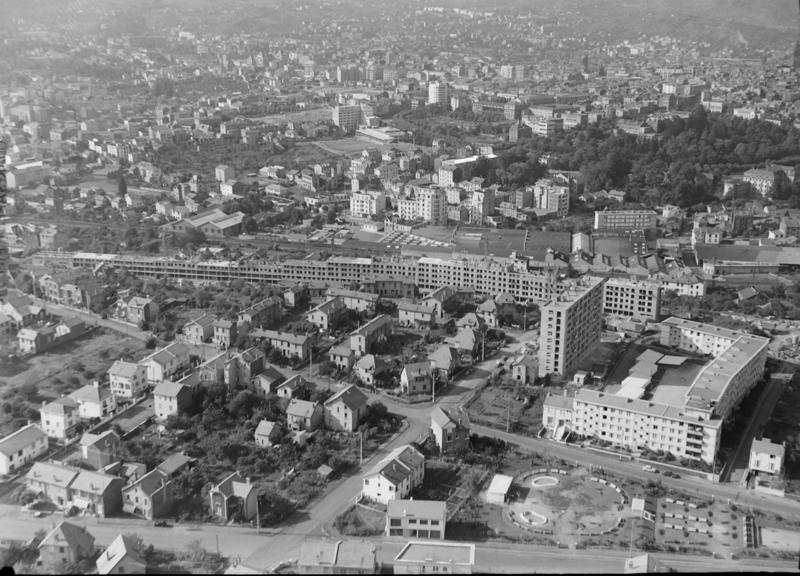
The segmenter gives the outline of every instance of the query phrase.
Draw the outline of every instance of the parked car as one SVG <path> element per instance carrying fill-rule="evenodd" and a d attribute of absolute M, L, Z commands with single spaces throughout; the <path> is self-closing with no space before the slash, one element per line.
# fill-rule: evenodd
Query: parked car
<path fill-rule="evenodd" d="M 642 467 L 643 470 L 649 472 L 656 472 L 656 470 L 653 466 L 649 465 L 646 465 Z"/>
<path fill-rule="evenodd" d="M 160 520 L 153 523 L 155 527 L 170 528 L 173 526 L 166 521 L 164 520 Z"/>

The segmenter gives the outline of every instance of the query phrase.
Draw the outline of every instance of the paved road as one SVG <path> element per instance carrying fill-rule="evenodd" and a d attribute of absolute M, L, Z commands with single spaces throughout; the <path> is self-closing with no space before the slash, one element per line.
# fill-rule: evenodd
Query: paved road
<path fill-rule="evenodd" d="M 599 453 L 542 439 L 519 436 L 483 426 L 472 424 L 472 432 L 482 435 L 502 439 L 532 451 L 559 458 L 581 465 L 594 465 L 602 467 L 605 471 L 640 480 L 659 480 L 665 487 L 705 497 L 728 498 L 742 506 L 750 506 L 800 520 L 800 502 L 791 499 L 772 497 L 743 490 L 736 486 L 709 483 L 708 481 L 700 478 L 685 476 L 678 479 L 658 475 L 642 470 L 641 465 L 634 461 L 619 461 Z"/>
<path fill-rule="evenodd" d="M 98 546 L 106 546 L 120 534 L 134 533 L 140 535 L 146 544 L 152 544 L 158 548 L 176 551 L 184 551 L 191 542 L 199 540 L 204 548 L 210 551 L 216 551 L 218 546 L 221 553 L 226 556 L 245 556 L 264 543 L 265 536 L 257 534 L 256 530 L 231 527 L 178 525 L 171 528 L 156 528 L 146 521 L 131 519 L 101 519 L 76 517 L 68 521 L 86 527 L 95 538 Z M 20 507 L 3 505 L 0 509 L 0 539 L 31 539 L 39 529 L 48 530 L 55 526 L 64 516 L 58 515 L 42 518 L 35 518 L 28 512 L 22 511 Z"/>
<path fill-rule="evenodd" d="M 475 563 L 475 571 L 498 573 L 623 573 L 625 560 L 631 555 L 626 550 L 557 550 L 550 547 L 525 544 L 499 543 L 483 544 L 476 544 Z M 732 571 L 797 571 L 797 565 L 792 562 L 753 560 L 745 561 L 722 560 L 699 556 L 672 554 L 651 554 L 658 563 L 681 572 Z M 380 562 L 389 563 L 399 552 L 407 541 L 394 538 L 379 538 L 376 555 Z"/>

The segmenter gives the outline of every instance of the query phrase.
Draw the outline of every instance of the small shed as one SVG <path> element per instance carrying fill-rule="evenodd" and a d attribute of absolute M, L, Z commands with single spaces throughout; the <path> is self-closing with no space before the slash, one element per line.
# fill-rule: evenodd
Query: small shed
<path fill-rule="evenodd" d="M 513 478 L 509 476 L 500 474 L 495 474 L 487 491 L 487 500 L 489 503 L 502 504 L 506 501 L 507 496 L 513 480 Z"/>
<path fill-rule="evenodd" d="M 326 464 L 322 464 L 321 466 L 316 469 L 317 473 L 324 479 L 328 479 L 334 470 L 329 466 Z"/>

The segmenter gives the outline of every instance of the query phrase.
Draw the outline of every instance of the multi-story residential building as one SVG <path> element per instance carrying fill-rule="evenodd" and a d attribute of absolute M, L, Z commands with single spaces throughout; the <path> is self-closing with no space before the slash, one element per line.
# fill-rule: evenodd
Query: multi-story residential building
<path fill-rule="evenodd" d="M 367 412 L 367 396 L 354 385 L 350 385 L 332 396 L 324 404 L 324 419 L 326 427 L 330 429 L 352 433 L 356 430 Z"/>
<path fill-rule="evenodd" d="M 178 415 L 191 407 L 193 397 L 192 388 L 183 384 L 165 380 L 157 385 L 154 391 L 153 396 L 154 400 L 153 405 L 155 416 L 158 420 L 165 420 L 172 415 Z"/>
<path fill-rule="evenodd" d="M 109 384 L 111 393 L 118 397 L 130 399 L 134 398 L 143 392 L 147 384 L 147 371 L 146 366 L 139 364 L 118 360 L 108 369 Z"/>
<path fill-rule="evenodd" d="M 146 380 L 148 385 L 156 385 L 167 379 L 172 377 L 189 368 L 191 364 L 190 353 L 190 349 L 184 344 L 179 342 L 175 342 L 141 360 L 138 364 L 146 369 Z"/>
<path fill-rule="evenodd" d="M 606 230 L 610 229 L 634 231 L 652 228 L 655 228 L 657 224 L 657 212 L 650 210 L 605 210 L 601 211 L 595 211 L 594 230 Z"/>
<path fill-rule="evenodd" d="M 232 346 L 236 340 L 238 332 L 237 323 L 225 319 L 218 319 L 213 322 L 213 331 L 212 342 L 222 349 L 226 349 Z"/>
<path fill-rule="evenodd" d="M 374 345 L 378 342 L 384 340 L 391 334 L 393 329 L 391 316 L 381 314 L 355 330 L 350 335 L 350 348 L 358 358 L 371 352 Z"/>
<path fill-rule="evenodd" d="M 661 289 L 660 282 L 642 281 L 620 278 L 609 278 L 605 283 L 603 293 L 603 313 L 609 315 L 616 315 L 632 317 L 640 319 L 658 320 Z"/>
<path fill-rule="evenodd" d="M 121 478 L 107 474 L 86 470 L 81 470 L 69 486 L 71 505 L 88 513 L 97 515 L 101 517 L 116 515 L 122 511 L 122 488 L 124 483 Z"/>
<path fill-rule="evenodd" d="M 595 437 L 626 447 L 668 451 L 676 456 L 713 463 L 719 448 L 722 422 L 763 375 L 768 339 L 736 331 L 677 318 L 671 318 L 661 323 L 661 345 L 713 356 L 693 380 L 680 404 L 676 405 L 655 402 L 634 397 L 582 389 L 576 393 L 570 414 L 569 399 L 562 399 L 555 408 L 550 401 L 546 401 L 545 426 L 565 425 L 581 436 Z"/>
<path fill-rule="evenodd" d="M 393 573 L 398 575 L 437 574 L 470 574 L 474 573 L 475 555 L 475 544 L 413 540 L 408 542 L 393 560 Z"/>
<path fill-rule="evenodd" d="M 158 469 L 154 469 L 123 488 L 122 490 L 123 510 L 128 513 L 150 520 L 167 516 L 172 512 L 173 502 L 173 484 L 168 475 Z"/>
<path fill-rule="evenodd" d="M 768 169 L 756 169 L 755 168 L 746 171 L 743 176 L 743 181 L 748 183 L 752 188 L 764 197 L 768 197 L 772 192 L 775 180 L 775 171 Z"/>
<path fill-rule="evenodd" d="M 88 384 L 73 392 L 69 396 L 78 404 L 79 416 L 84 419 L 100 419 L 109 415 L 115 411 L 117 406 L 116 402 L 116 398 L 109 388 L 101 387 L 98 381 L 94 381 L 92 384 Z"/>
<path fill-rule="evenodd" d="M 204 314 L 190 321 L 183 327 L 183 333 L 188 342 L 195 344 L 202 344 L 208 341 L 214 335 L 214 327 L 215 317 L 209 314 Z"/>
<path fill-rule="evenodd" d="M 412 490 L 422 483 L 424 477 L 425 459 L 423 455 L 411 445 L 405 445 L 395 449 L 383 459 L 369 472 L 363 478 L 362 497 L 385 504 L 392 500 L 406 499 Z"/>
<path fill-rule="evenodd" d="M 579 362 L 585 358 L 599 342 L 602 325 L 603 278 L 583 277 L 579 281 L 560 285 L 554 295 L 541 309 L 541 324 L 539 344 L 539 375 L 554 374 L 565 376 L 577 369 Z"/>
<path fill-rule="evenodd" d="M 332 113 L 332 120 L 335 125 L 340 128 L 343 132 L 348 133 L 354 132 L 362 123 L 363 113 L 361 106 L 357 105 L 340 105 L 333 108 Z"/>
<path fill-rule="evenodd" d="M 330 288 L 326 291 L 326 295 L 331 298 L 334 297 L 339 298 L 346 308 L 358 312 L 373 312 L 379 298 L 379 294 L 370 292 L 365 292 L 349 290 L 338 288 Z"/>
<path fill-rule="evenodd" d="M 324 421 L 324 412 L 322 406 L 318 403 L 292 398 L 286 410 L 287 422 L 287 426 L 294 431 L 312 431 L 319 427 Z"/>
<path fill-rule="evenodd" d="M 687 392 L 684 407 L 687 413 L 706 418 L 717 417 L 724 420 L 763 375 L 769 339 L 711 325 L 699 323 L 679 318 L 672 317 L 661 323 L 660 343 L 664 346 L 673 346 L 688 352 L 697 352 L 715 356 L 697 376 Z"/>
<path fill-rule="evenodd" d="M 77 402 L 68 396 L 64 396 L 49 403 L 44 403 L 40 409 L 41 425 L 42 429 L 48 437 L 64 441 L 73 435 L 80 421 L 79 411 Z"/>
<path fill-rule="evenodd" d="M 444 540 L 445 536 L 447 513 L 445 501 L 412 500 L 401 499 L 389 501 L 387 506 L 385 536 L 401 536 L 407 538 L 420 538 L 438 540 Z"/>
<path fill-rule="evenodd" d="M 434 381 L 434 370 L 431 362 L 427 360 L 422 362 L 409 363 L 405 364 L 400 376 L 400 388 L 404 394 L 430 394 Z"/>
<path fill-rule="evenodd" d="M 215 179 L 219 182 L 224 182 L 235 179 L 235 171 L 233 167 L 228 165 L 219 165 L 215 167 Z"/>
<path fill-rule="evenodd" d="M 237 317 L 237 321 L 239 325 L 247 324 L 253 327 L 268 326 L 281 318 L 283 312 L 282 303 L 282 299 L 278 297 L 269 297 L 254 304 L 240 312 Z"/>
<path fill-rule="evenodd" d="M 250 332 L 256 337 L 262 337 L 267 339 L 272 347 L 278 350 L 285 358 L 292 358 L 300 360 L 307 360 L 309 356 L 311 349 L 309 337 L 305 335 L 298 335 L 271 330 L 262 330 L 255 332 Z"/>
<path fill-rule="evenodd" d="M 495 195 L 493 190 L 488 189 L 484 190 L 474 191 L 470 194 L 469 205 L 469 216 L 471 224 L 482 225 L 487 217 L 494 213 L 495 203 Z"/>
<path fill-rule="evenodd" d="M 413 197 L 399 200 L 397 208 L 398 214 L 403 220 L 411 221 L 419 219 L 424 221 L 429 222 L 433 225 L 445 225 L 447 221 L 447 197 L 446 190 L 441 186 L 419 187 L 413 188 Z"/>
<path fill-rule="evenodd" d="M 442 454 L 461 453 L 467 449 L 469 445 L 470 428 L 467 419 L 459 413 L 450 412 L 439 407 L 435 407 L 431 414 L 431 431 L 437 446 Z"/>
<path fill-rule="evenodd" d="M 81 469 L 53 462 L 45 462 L 39 461 L 34 463 L 25 476 L 25 483 L 28 489 L 36 493 L 42 493 L 55 504 L 60 507 L 67 506 L 71 500 L 70 485 L 77 476 Z"/>
<path fill-rule="evenodd" d="M 309 323 L 313 324 L 323 331 L 329 331 L 333 323 L 343 316 L 348 309 L 339 297 L 332 297 L 310 310 L 307 314 L 307 319 Z"/>
<path fill-rule="evenodd" d="M 569 188 L 566 186 L 557 185 L 550 179 L 539 179 L 533 186 L 527 188 L 532 188 L 532 205 L 537 215 L 541 216 L 549 214 L 554 214 L 559 217 L 563 217 L 567 215 L 569 210 Z M 522 199 L 525 200 L 524 194 Z"/>
<path fill-rule="evenodd" d="M 564 121 L 562 118 L 548 118 L 546 119 L 539 119 L 535 120 L 529 124 L 534 135 L 545 137 L 551 136 L 556 133 L 563 131 Z"/>
<path fill-rule="evenodd" d="M 427 303 L 420 304 L 409 302 L 400 302 L 398 305 L 398 323 L 402 326 L 432 326 L 437 316 L 435 307 Z"/>
<path fill-rule="evenodd" d="M 449 104 L 449 87 L 447 83 L 438 81 L 436 82 L 431 82 L 428 86 L 428 92 L 427 105 L 433 105 L 440 104 L 445 105 Z"/>
<path fill-rule="evenodd" d="M 48 437 L 38 425 L 30 423 L 0 440 L 0 475 L 7 475 L 18 469 L 47 451 L 49 447 Z"/>
<path fill-rule="evenodd" d="M 385 211 L 386 203 L 386 197 L 384 193 L 379 191 L 365 191 L 363 192 L 353 192 L 350 197 L 350 210 L 351 216 L 364 218 L 368 217 L 381 215 Z"/>

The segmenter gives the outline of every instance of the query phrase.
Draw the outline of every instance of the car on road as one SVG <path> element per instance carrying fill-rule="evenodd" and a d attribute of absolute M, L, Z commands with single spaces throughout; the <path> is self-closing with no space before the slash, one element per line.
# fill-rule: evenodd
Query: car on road
<path fill-rule="evenodd" d="M 649 472 L 656 472 L 656 470 L 653 466 L 649 465 L 646 465 L 642 467 L 643 470 Z"/>
<path fill-rule="evenodd" d="M 670 478 L 679 479 L 680 475 L 670 470 L 666 470 L 668 471 L 664 471 L 663 475 Z"/>
<path fill-rule="evenodd" d="M 173 526 L 166 521 L 164 520 L 160 520 L 153 523 L 155 527 L 170 528 Z"/>

